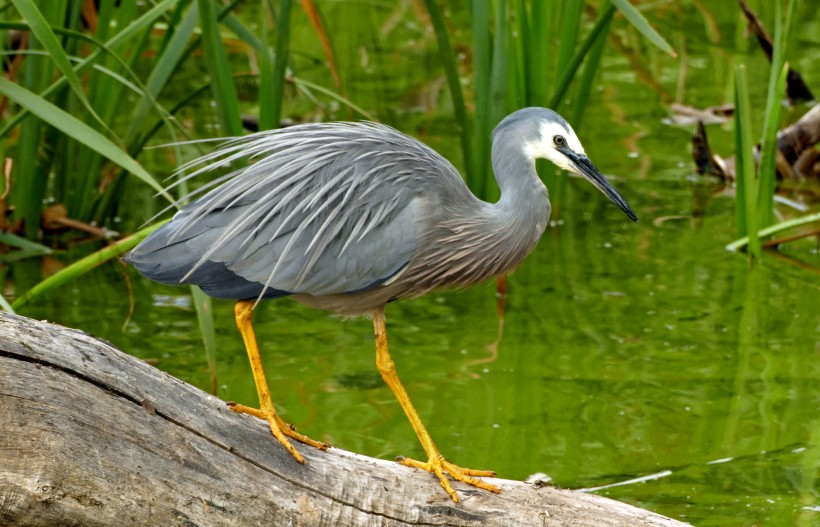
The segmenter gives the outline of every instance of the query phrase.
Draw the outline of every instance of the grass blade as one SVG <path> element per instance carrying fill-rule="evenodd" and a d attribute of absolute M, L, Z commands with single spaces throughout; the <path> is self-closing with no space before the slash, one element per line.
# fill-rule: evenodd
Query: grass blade
<path fill-rule="evenodd" d="M 489 169 L 490 111 L 491 65 L 492 61 L 490 45 L 491 41 L 489 25 L 489 9 L 488 0 L 472 0 L 473 59 L 475 120 L 473 152 L 474 158 L 472 165 L 473 169 L 472 179 L 468 179 L 468 184 L 478 197 L 483 198 L 486 192 Z"/>
<path fill-rule="evenodd" d="M 15 247 L 25 252 L 30 255 L 38 255 L 51 254 L 52 250 L 48 247 L 38 243 L 11 233 L 0 230 L 0 244 L 1 244 L 11 247 Z M 6 253 L 0 256 L 0 261 L 8 261 Z"/>
<path fill-rule="evenodd" d="M 553 6 L 544 1 L 531 2 L 531 10 L 530 23 L 528 27 L 527 40 L 523 43 L 528 53 L 528 93 L 527 104 L 538 106 L 547 106 L 549 98 L 549 86 L 554 69 L 550 63 L 552 55 L 549 51 L 550 47 L 550 31 L 551 17 Z"/>
<path fill-rule="evenodd" d="M 275 82 L 274 67 L 274 50 L 269 47 L 269 33 L 268 20 L 274 17 L 274 8 L 272 0 L 267 0 L 262 2 L 261 8 L 264 14 L 264 18 L 260 23 L 262 35 L 262 49 L 258 50 L 259 76 L 259 99 L 258 130 L 270 130 L 278 127 L 279 122 L 274 108 L 274 98 L 266 95 L 273 92 L 273 87 Z"/>
<path fill-rule="evenodd" d="M 279 16 L 276 22 L 276 41 L 275 56 L 273 72 L 273 84 L 271 94 L 272 103 L 271 124 L 278 129 L 281 120 L 284 93 L 284 88 L 286 80 L 286 70 L 289 58 L 290 27 L 291 11 L 291 0 L 282 0 L 280 4 Z"/>
<path fill-rule="evenodd" d="M 577 42 L 579 30 L 583 16 L 583 0 L 570 0 L 566 3 L 562 21 L 562 29 L 558 54 L 558 61 L 556 67 L 557 74 L 560 78 L 569 64 Z"/>
<path fill-rule="evenodd" d="M 251 48 L 258 52 L 263 48 L 263 42 L 245 25 L 236 18 L 231 15 L 228 8 L 223 7 L 217 14 L 217 20 L 223 24 L 226 28 L 235 33 L 238 38 L 246 43 Z"/>
<path fill-rule="evenodd" d="M 794 228 L 816 222 L 820 222 L 820 212 L 815 213 L 785 221 L 762 229 L 757 232 L 758 238 L 766 237 Z M 732 242 L 726 246 L 727 250 L 735 252 L 750 244 L 750 236 L 745 236 Z"/>
<path fill-rule="evenodd" d="M 508 57 L 505 70 L 506 78 L 503 82 L 509 88 L 503 91 L 503 112 L 493 124 L 497 124 L 508 113 L 524 106 L 527 99 L 528 76 L 526 67 L 528 53 L 525 49 L 524 43 L 528 33 L 526 17 L 526 8 L 522 0 L 513 0 L 509 2 L 504 24 L 500 25 L 506 32 L 505 38 L 507 42 L 505 46 L 505 53 Z"/>
<path fill-rule="evenodd" d="M 758 236 L 758 185 L 756 179 L 752 135 L 752 125 L 746 69 L 742 64 L 735 67 L 735 133 L 737 168 L 736 191 L 738 232 L 740 236 L 748 234 L 749 238 L 749 254 L 754 259 L 758 259 L 761 255 L 761 245 Z"/>
<path fill-rule="evenodd" d="M 87 272 L 134 247 L 157 228 L 169 221 L 164 220 L 147 227 L 102 249 L 87 256 L 62 269 L 39 283 L 20 296 L 12 303 L 12 307 L 19 310 L 36 298 L 54 289 Z"/>
<path fill-rule="evenodd" d="M 473 162 L 469 123 L 454 51 L 450 42 L 443 15 L 436 0 L 424 0 L 436 37 L 439 54 L 448 84 L 460 137 L 467 179 L 469 181 L 473 172 Z"/>
<path fill-rule="evenodd" d="M 492 57 L 490 83 L 490 108 L 489 123 L 491 127 L 500 121 L 506 113 L 505 102 L 505 94 L 508 90 L 514 93 L 514 88 L 509 81 L 508 72 L 510 67 L 509 30 L 507 26 L 508 13 L 506 0 L 497 0 L 496 6 L 495 29 Z"/>
<path fill-rule="evenodd" d="M 789 68 L 788 64 L 783 64 L 780 68 L 779 74 L 773 62 L 769 95 L 766 108 L 763 137 L 761 144 L 760 161 L 758 169 L 759 187 L 759 228 L 774 223 L 774 198 L 776 182 L 776 175 L 777 135 L 783 112 L 781 101 L 782 97 L 785 93 L 787 76 Z"/>
<path fill-rule="evenodd" d="M 579 128 L 581 124 L 584 112 L 586 108 L 596 75 L 598 71 L 609 31 L 611 26 L 612 16 L 607 16 L 605 20 L 602 30 L 596 37 L 587 55 L 583 71 L 574 101 L 572 117 L 572 124 L 575 129 Z"/>
<path fill-rule="evenodd" d="M 615 8 L 611 5 L 607 5 L 590 32 L 578 48 L 557 83 L 550 103 L 550 107 L 555 108 L 561 103 L 578 69 L 600 35 L 608 30 L 609 24 L 615 12 Z"/>
<path fill-rule="evenodd" d="M 531 106 L 526 102 L 529 101 L 532 71 L 530 65 L 532 61 L 530 57 L 531 53 L 530 44 L 531 40 L 530 33 L 530 24 L 526 0 L 514 0 L 514 4 L 512 16 L 515 24 L 512 37 L 513 49 L 516 56 L 515 66 L 515 70 L 519 77 L 516 79 L 518 91 L 515 95 L 516 99 L 512 102 L 514 107 L 519 107 L 524 105 Z"/>
<path fill-rule="evenodd" d="M 660 49 L 674 57 L 678 57 L 676 53 L 668 42 L 656 31 L 636 8 L 630 4 L 629 0 L 610 0 L 631 24 L 653 44 Z"/>
<path fill-rule="evenodd" d="M 174 72 L 179 59 L 168 66 L 165 52 L 159 59 L 144 85 L 140 78 L 124 59 L 103 43 L 93 37 L 75 31 L 58 28 L 52 28 L 56 34 L 69 36 L 74 39 L 84 41 L 96 47 L 108 57 L 114 60 L 127 76 L 125 77 L 100 64 L 92 64 L 93 69 L 115 80 L 145 100 L 144 108 L 141 100 L 137 105 L 134 114 L 131 119 L 133 128 L 144 120 L 144 112 L 149 111 L 152 105 L 159 114 L 167 116 L 168 112 L 160 104 L 156 98 L 164 86 L 170 74 Z M 7 29 L 13 29 L 27 31 L 29 27 L 23 24 L 0 22 L 0 30 Z M 189 32 L 183 32 L 182 42 L 187 42 L 193 33 L 198 17 L 193 16 Z M 37 50 L 16 51 L 17 55 L 48 56 L 45 51 Z M 133 141 L 132 131 L 130 128 L 125 140 L 126 145 Z M 71 62 L 84 63 L 82 59 L 75 57 L 70 57 Z M 195 16 L 197 14 L 196 4 L 190 9 Z M 163 75 L 159 76 L 159 83 L 156 78 L 158 70 Z M 175 36 L 180 34 L 180 28 L 176 28 Z M 188 29 L 187 24 L 183 21 L 180 25 Z M 22 108 L 22 113 L 28 115 L 28 110 Z M 8 131 L 9 127 L 4 127 L 3 132 Z M 115 102 L 114 107 L 120 107 Z"/>
<path fill-rule="evenodd" d="M 205 57 L 212 84 L 212 89 L 218 112 L 223 133 L 229 136 L 238 136 L 242 134 L 241 117 L 237 92 L 231 73 L 217 18 L 212 0 L 198 0 L 202 30 L 202 39 Z"/>
<path fill-rule="evenodd" d="M 173 199 L 151 175 L 135 160 L 104 136 L 76 118 L 42 98 L 3 77 L 0 77 L 0 92 L 55 128 L 70 136 L 134 175 L 157 191 L 173 203 Z"/>
<path fill-rule="evenodd" d="M 144 30 L 141 36 L 127 48 L 121 47 L 102 56 L 100 60 L 86 77 L 89 99 L 103 120 L 108 123 L 115 123 L 124 103 L 124 98 L 130 96 L 126 91 L 127 85 L 111 76 L 103 73 L 102 66 L 109 66 L 116 71 L 132 72 L 137 60 L 147 45 L 148 30 Z M 57 178 L 65 183 L 62 201 L 66 204 L 70 217 L 99 222 L 100 216 L 95 217 L 95 209 L 100 195 L 110 191 L 107 179 L 100 180 L 99 176 L 106 160 L 96 151 L 79 146 L 72 137 L 67 137 L 67 146 L 72 149 L 77 158 L 76 165 L 63 165 L 76 169 L 84 177 L 74 178 L 68 176 L 65 169 L 61 170 Z M 136 17 L 138 7 L 133 3 L 123 3 L 114 10 L 112 0 L 106 0 L 100 4 L 102 11 L 100 21 L 106 28 L 123 26 Z M 79 108 L 71 112 L 77 116 Z M 93 128 L 98 129 L 95 123 L 91 122 Z M 135 81 L 138 77 L 132 73 L 132 77 Z M 123 144 L 117 137 L 117 144 Z M 104 134 L 110 138 L 112 134 Z M 105 37 L 105 30 L 101 36 Z"/>
<path fill-rule="evenodd" d="M 786 80 L 788 72 L 788 66 L 785 62 L 785 56 L 786 38 L 794 8 L 798 2 L 792 0 L 789 4 L 785 24 L 783 20 L 781 2 L 775 2 L 775 31 L 769 81 L 767 93 L 767 99 L 758 173 L 760 181 L 759 201 L 760 211 L 760 227 L 774 223 L 774 197 L 776 182 L 776 167 L 777 133 L 782 117 L 782 99 L 785 95 Z"/>
<path fill-rule="evenodd" d="M 14 219 L 23 221 L 24 235 L 32 240 L 38 238 L 40 227 L 40 215 L 48 183 L 51 159 L 41 155 L 41 146 L 43 142 L 44 132 L 48 132 L 42 121 L 34 117 L 30 117 L 22 122 L 16 147 L 16 162 L 12 165 L 14 183 L 11 187 L 11 202 L 14 208 Z M 46 88 L 53 74 L 53 69 L 46 52 L 42 50 L 42 44 L 35 38 L 28 38 L 27 46 L 31 52 L 45 54 L 41 57 L 28 56 L 22 62 L 22 68 L 17 71 L 22 74 L 19 79 L 20 85 L 28 91 L 36 92 Z M 43 13 L 48 20 L 56 20 L 65 16 L 65 6 L 59 3 L 53 2 L 44 5 Z M 24 30 L 28 36 L 28 25 Z"/>
<path fill-rule="evenodd" d="M 13 314 L 15 314 L 16 313 L 14 309 L 4 296 L 0 295 L 0 309 L 2 309 Z"/>
<path fill-rule="evenodd" d="M 142 31 L 149 27 L 167 10 L 176 4 L 180 0 L 163 0 L 126 27 L 105 43 L 106 47 L 113 48 L 126 42 Z M 24 107 L 20 112 L 10 118 L 0 130 L 0 138 L 7 136 L 14 127 L 30 112 Z M 92 53 L 73 69 L 78 73 L 96 62 L 103 51 L 98 49 Z M 62 76 L 38 95 L 44 99 L 64 86 L 67 81 L 66 76 Z"/>
<path fill-rule="evenodd" d="M 310 89 L 321 93 L 336 100 L 351 109 L 360 114 L 366 119 L 373 122 L 378 122 L 378 118 L 371 114 L 345 97 L 331 90 L 303 79 L 297 77 L 291 76 L 290 79 L 295 85 L 303 86 Z"/>
<path fill-rule="evenodd" d="M 211 298 L 201 291 L 199 287 L 195 286 L 191 286 L 192 299 L 196 310 L 198 323 L 201 332 L 210 378 L 210 394 L 216 395 L 218 385 L 217 381 L 216 362 L 216 335 Z"/>
<path fill-rule="evenodd" d="M 486 121 L 488 128 L 484 137 L 477 137 L 478 142 L 484 141 L 484 161 L 486 169 L 480 196 L 484 200 L 494 202 L 500 197 L 500 191 L 497 185 L 492 184 L 489 153 L 491 149 L 489 137 L 491 128 L 502 120 L 507 111 L 505 94 L 515 92 L 515 80 L 510 74 L 510 59 L 515 60 L 508 44 L 510 31 L 506 24 L 508 17 L 506 0 L 497 0 L 496 8 L 495 26 L 490 78 L 489 106 Z"/>
<path fill-rule="evenodd" d="M 31 251 L 40 254 L 51 254 L 52 250 L 48 247 L 44 245 L 16 235 L 10 232 L 0 231 L 0 243 L 12 247 L 16 247 L 22 250 Z"/>
<path fill-rule="evenodd" d="M 314 0 L 301 0 L 301 4 L 315 32 L 318 36 L 334 80 L 334 84 L 338 90 L 342 90 L 342 82 L 336 64 L 335 56 L 331 42 L 327 34 L 319 9 Z"/>
<path fill-rule="evenodd" d="M 106 130 L 111 132 L 105 122 L 99 117 L 86 96 L 81 83 L 66 54 L 60 42 L 52 30 L 48 22 L 32 0 L 11 0 L 14 5 L 27 22 L 32 32 L 39 41 L 57 67 L 64 74 L 66 81 L 89 112 L 100 124 Z"/>
<path fill-rule="evenodd" d="M 22 122 L 17 148 L 17 159 L 13 166 L 15 183 L 11 188 L 12 202 L 15 206 L 14 217 L 23 220 L 25 236 L 31 239 L 37 239 L 39 232 L 40 214 L 47 184 L 48 170 L 40 164 L 39 150 L 42 139 L 43 122 L 31 116 Z M 36 90 L 48 84 L 44 74 L 49 69 L 37 67 L 39 61 L 30 57 L 24 64 L 26 71 L 24 82 L 28 88 Z"/>
<path fill-rule="evenodd" d="M 176 70 L 182 58 L 186 53 L 186 45 L 190 40 L 195 31 L 199 13 L 197 4 L 193 3 L 180 23 L 175 26 L 172 35 L 162 50 L 145 82 L 145 90 L 142 97 L 137 103 L 131 117 L 131 125 L 125 137 L 128 144 L 133 140 L 151 107 L 151 99 L 158 96 Z"/>

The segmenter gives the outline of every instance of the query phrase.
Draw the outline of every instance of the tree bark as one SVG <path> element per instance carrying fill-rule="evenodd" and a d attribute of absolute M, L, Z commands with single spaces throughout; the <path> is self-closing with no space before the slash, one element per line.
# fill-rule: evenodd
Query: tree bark
<path fill-rule="evenodd" d="M 0 525 L 31 526 L 77 525 L 114 527 L 141 525 L 174 526 L 404 526 L 408 525 L 465 526 L 683 526 L 678 522 L 604 497 L 549 487 L 538 488 L 522 482 L 491 479 L 504 490 L 499 496 L 454 482 L 463 502 L 453 504 L 432 475 L 385 460 L 374 459 L 333 448 L 325 452 L 298 445 L 308 464 L 301 465 L 272 439 L 263 421 L 231 412 L 223 402 L 148 365 L 83 332 L 0 312 Z"/>

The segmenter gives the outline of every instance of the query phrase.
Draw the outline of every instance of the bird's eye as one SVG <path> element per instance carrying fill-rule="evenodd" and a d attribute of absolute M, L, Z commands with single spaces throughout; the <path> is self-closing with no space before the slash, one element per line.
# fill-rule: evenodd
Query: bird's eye
<path fill-rule="evenodd" d="M 555 135 L 553 138 L 554 144 L 557 146 L 563 146 L 566 142 L 565 138 L 563 136 L 559 135 Z"/>

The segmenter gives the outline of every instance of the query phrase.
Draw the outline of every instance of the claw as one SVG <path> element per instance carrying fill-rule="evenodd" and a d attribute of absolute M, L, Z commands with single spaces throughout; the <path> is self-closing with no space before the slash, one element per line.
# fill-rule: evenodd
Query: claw
<path fill-rule="evenodd" d="M 305 464 L 303 456 L 294 448 L 288 437 L 305 444 L 321 450 L 327 450 L 330 446 L 329 444 L 314 440 L 302 434 L 298 433 L 293 425 L 282 420 L 275 411 L 265 411 L 232 402 L 227 403 L 231 410 L 237 413 L 250 415 L 268 422 L 272 433 L 277 440 L 290 452 L 299 463 Z"/>
<path fill-rule="evenodd" d="M 488 470 L 479 470 L 463 468 L 451 463 L 438 454 L 425 462 L 410 459 L 400 456 L 396 458 L 401 464 L 410 467 L 422 469 L 436 475 L 441 485 L 454 502 L 458 503 L 460 501 L 448 478 L 446 477 L 445 472 L 447 473 L 454 479 L 482 489 L 497 493 L 501 492 L 500 488 L 496 486 L 478 479 L 476 477 L 494 477 L 496 472 Z"/>

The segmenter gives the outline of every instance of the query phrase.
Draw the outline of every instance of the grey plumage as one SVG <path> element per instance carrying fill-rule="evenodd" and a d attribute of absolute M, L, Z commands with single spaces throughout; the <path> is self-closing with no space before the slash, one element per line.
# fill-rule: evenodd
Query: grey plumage
<path fill-rule="evenodd" d="M 349 315 L 367 314 L 396 298 L 418 296 L 438 287 L 465 287 L 514 269 L 535 246 L 547 225 L 550 209 L 547 192 L 534 170 L 534 157 L 547 157 L 567 169 L 589 178 L 635 220 L 632 210 L 588 161 L 572 129 L 558 114 L 543 108 L 526 108 L 508 116 L 493 132 L 492 159 L 502 198 L 496 203 L 482 202 L 469 191 L 456 169 L 445 159 L 420 142 L 389 127 L 372 123 L 307 124 L 230 140 L 215 151 L 182 168 L 193 177 L 240 162 L 249 163 L 194 192 L 195 201 L 183 207 L 171 221 L 153 233 L 129 254 L 129 259 L 144 276 L 168 284 L 196 283 L 211 297 L 238 299 L 268 298 L 287 295 L 307 304 Z M 564 137 L 563 145 L 557 144 L 557 135 Z"/>

